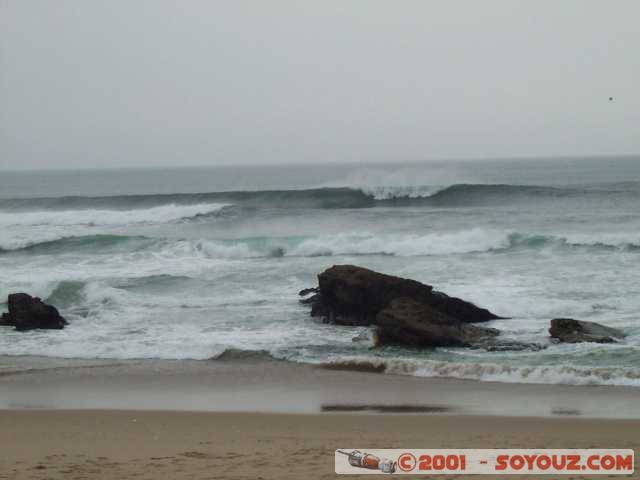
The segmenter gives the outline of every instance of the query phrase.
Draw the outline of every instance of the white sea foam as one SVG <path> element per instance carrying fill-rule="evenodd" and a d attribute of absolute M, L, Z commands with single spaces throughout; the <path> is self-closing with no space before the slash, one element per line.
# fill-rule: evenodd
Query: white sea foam
<path fill-rule="evenodd" d="M 518 364 L 512 362 L 501 364 L 488 362 L 471 362 L 435 361 L 418 358 L 414 359 L 402 358 L 390 358 L 384 359 L 361 356 L 347 357 L 333 357 L 328 361 L 323 360 L 315 363 L 349 363 L 355 365 L 359 363 L 364 363 L 378 367 L 384 367 L 384 372 L 388 374 L 405 375 L 434 378 L 447 378 L 508 383 L 554 384 L 579 385 L 608 385 L 640 387 L 640 372 L 637 368 L 618 366 L 591 367 L 566 364 L 542 365 L 535 366 Z"/>
<path fill-rule="evenodd" d="M 579 234 L 579 233 L 568 234 L 564 236 L 568 244 L 594 246 L 602 245 L 606 246 L 622 248 L 630 246 L 640 247 L 640 232 L 636 231 L 631 231 L 629 232 L 604 232 Z"/>
<path fill-rule="evenodd" d="M 119 226 L 139 224 L 148 224 L 165 223 L 218 211 L 227 205 L 223 204 L 200 203 L 202 204 L 186 205 L 170 204 L 142 209 L 119 210 L 107 209 L 62 210 L 47 210 L 20 212 L 0 212 L 0 228 L 20 226 L 73 226 L 77 225 L 88 226 Z"/>
<path fill-rule="evenodd" d="M 68 358 L 100 358 L 123 359 L 148 358 L 175 359 L 209 359 L 230 348 L 248 350 L 279 350 L 303 342 L 307 345 L 350 344 L 350 338 L 344 338 L 343 331 L 334 331 L 321 325 L 308 325 L 293 318 L 292 312 L 299 310 L 297 302 L 274 297 L 279 287 L 265 286 L 262 292 L 247 288 L 237 288 L 231 281 L 212 294 L 207 290 L 197 292 L 183 291 L 173 294 L 133 291 L 113 286 L 107 280 L 88 281 L 82 289 L 80 307 L 63 310 L 71 324 L 62 331 L 33 331 L 24 333 L 2 328 L 0 351 L 8 355 L 39 355 Z M 272 296 L 269 302 L 258 302 L 262 295 Z"/>
<path fill-rule="evenodd" d="M 171 204 L 143 209 L 121 210 L 99 210 L 95 209 L 79 210 L 45 210 L 25 212 L 6 212 L 0 211 L 0 249 L 13 250 L 22 248 L 39 243 L 53 241 L 72 236 L 90 235 L 100 233 L 108 233 L 114 229 L 135 226 L 163 224 L 212 213 L 219 211 L 228 205 L 213 203 L 203 203 L 191 205 L 183 205 Z"/>
<path fill-rule="evenodd" d="M 329 236 L 323 236 L 306 240 L 291 250 L 291 254 L 307 256 L 338 255 L 360 255 L 377 253 L 401 256 L 440 255 L 475 252 L 479 252 L 508 247 L 510 243 L 509 232 L 476 228 L 467 230 L 427 234 L 363 235 L 357 235 L 341 234 Z"/>
<path fill-rule="evenodd" d="M 502 382 L 507 383 L 563 384 L 573 385 L 611 385 L 640 386 L 640 373 L 637 368 L 615 367 L 596 367 L 565 365 L 523 366 L 481 363 L 430 362 L 417 367 L 412 374 L 417 376 L 455 378 Z M 390 369 L 390 373 L 394 372 L 393 365 Z"/>
<path fill-rule="evenodd" d="M 623 385 L 640 386 L 640 371 L 627 365 L 607 366 L 606 359 L 637 358 L 638 335 L 631 335 L 623 344 L 609 345 L 586 344 L 551 346 L 546 352 L 501 354 L 465 350 L 437 351 L 433 360 L 418 354 L 415 358 L 383 356 L 368 350 L 368 345 L 350 341 L 361 329 L 325 325 L 308 320 L 306 310 L 298 305 L 295 293 L 299 285 L 299 280 L 289 278 L 287 267 L 271 266 L 268 277 L 255 271 L 256 279 L 247 279 L 243 272 L 253 262 L 240 262 L 231 269 L 220 263 L 157 260 L 157 265 L 152 267 L 148 259 L 142 264 L 131 264 L 120 256 L 117 264 L 60 265 L 33 282 L 28 290 L 46 297 L 56 288 L 55 276 L 60 280 L 91 275 L 80 292 L 78 303 L 64 310 L 72 325 L 59 332 L 38 331 L 25 333 L 4 331 L 0 343 L 1 353 L 15 355 L 45 355 L 59 357 L 125 359 L 129 358 L 202 359 L 213 357 L 226 349 L 267 350 L 279 358 L 315 362 L 360 360 L 385 363 L 386 373 L 503 382 Z M 114 278 L 117 274 L 130 279 L 145 273 L 171 272 L 176 274 L 182 270 L 208 279 L 202 288 L 189 287 L 176 291 L 173 286 L 157 291 L 153 288 L 138 290 L 120 286 Z M 521 340 L 544 342 L 548 319 L 504 320 L 500 326 L 507 334 Z M 579 365 L 580 358 L 597 357 L 599 366 Z M 551 355 L 544 365 L 527 365 L 529 359 L 539 363 L 544 355 Z M 24 277 L 11 279 L 28 283 L 30 273 L 25 268 Z M 350 349 L 362 351 L 363 355 L 351 356 L 346 353 Z M 496 296 L 507 295 L 509 290 L 501 289 Z M 337 347 L 344 353 L 330 354 Z M 269 278 L 270 282 L 262 284 L 260 278 Z M 298 266 L 309 260 L 300 258 Z M 48 279 L 48 285 L 38 283 Z"/>
<path fill-rule="evenodd" d="M 168 244 L 163 249 L 163 255 L 190 256 L 201 256 L 209 258 L 226 258 L 231 259 L 282 256 L 303 256 L 307 257 L 349 255 L 370 255 L 375 254 L 403 256 L 441 255 L 491 251 L 495 249 L 507 248 L 510 244 L 510 232 L 475 228 L 467 230 L 420 235 L 416 234 L 341 234 L 312 237 L 301 240 L 273 239 L 256 246 L 251 240 L 237 240 L 233 242 L 214 240 L 183 240 Z"/>
<path fill-rule="evenodd" d="M 323 187 L 347 187 L 361 190 L 379 200 L 400 197 L 407 197 L 411 198 L 424 197 L 431 195 L 449 184 L 434 167 L 428 169 L 422 168 L 402 168 L 394 170 L 376 169 L 362 169 L 351 172 L 346 178 L 325 183 Z"/>

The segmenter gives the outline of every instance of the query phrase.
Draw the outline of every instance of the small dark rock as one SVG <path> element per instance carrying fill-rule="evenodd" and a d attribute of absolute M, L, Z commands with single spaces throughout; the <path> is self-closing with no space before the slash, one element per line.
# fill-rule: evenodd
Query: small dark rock
<path fill-rule="evenodd" d="M 269 256 L 275 258 L 279 258 L 284 257 L 286 253 L 286 249 L 282 247 L 274 247 L 276 248 L 272 248 L 269 252 Z"/>
<path fill-rule="evenodd" d="M 56 308 L 43 302 L 37 297 L 32 297 L 25 293 L 9 294 L 8 303 L 9 312 L 2 315 L 2 323 L 5 325 L 14 326 L 16 330 L 22 331 L 34 329 L 61 329 L 69 323 L 61 316 Z"/>
<path fill-rule="evenodd" d="M 516 341 L 504 340 L 494 340 L 496 341 L 489 342 L 485 345 L 479 345 L 478 347 L 486 350 L 490 352 L 500 352 L 523 351 L 528 351 L 533 352 L 542 350 L 546 348 L 546 346 L 538 344 L 532 343 L 525 343 Z"/>
<path fill-rule="evenodd" d="M 549 330 L 551 337 L 555 338 L 562 342 L 571 343 L 587 342 L 604 343 L 613 343 L 626 336 L 622 331 L 593 322 L 583 321 L 566 318 L 551 319 L 551 324 Z"/>
<path fill-rule="evenodd" d="M 278 360 L 272 356 L 270 352 L 266 350 L 248 350 L 229 348 L 216 356 L 211 358 L 210 360 L 222 361 L 245 362 L 253 362 L 274 361 Z"/>

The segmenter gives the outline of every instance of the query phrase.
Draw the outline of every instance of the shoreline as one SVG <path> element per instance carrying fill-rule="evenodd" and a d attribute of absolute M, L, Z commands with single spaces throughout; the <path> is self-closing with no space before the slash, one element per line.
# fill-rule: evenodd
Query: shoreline
<path fill-rule="evenodd" d="M 328 369 L 306 364 L 256 358 L 207 360 L 75 360 L 38 357 L 0 357 L 0 480 L 61 480 L 94 478 L 119 480 L 123 478 L 221 480 L 273 478 L 325 480 L 335 478 L 334 453 L 335 449 L 418 448 L 601 448 L 640 449 L 640 421 L 639 388 L 628 387 L 507 384 Z M 637 454 L 634 474 L 625 478 L 640 478 Z M 519 479 L 541 478 L 535 475 L 518 475 Z M 579 475 L 570 478 L 603 478 Z"/>
<path fill-rule="evenodd" d="M 321 366 L 250 357 L 213 360 L 86 360 L 39 357 L 15 357 L 1 356 L 0 361 L 0 410 L 106 410 L 287 413 L 298 414 L 334 413 L 365 415 L 369 413 L 472 416 L 616 419 L 640 419 L 639 388 L 625 386 L 584 386 L 487 382 L 445 378 L 431 378 L 326 368 Z"/>
<path fill-rule="evenodd" d="M 339 448 L 632 448 L 640 449 L 640 420 L 604 420 L 573 418 L 539 418 L 456 415 L 386 415 L 245 413 L 85 410 L 0 410 L 0 441 L 4 447 L 0 450 L 0 479 L 71 479 L 90 478 L 113 479 L 131 478 L 214 479 L 218 480 L 271 478 L 294 479 L 334 479 L 334 451 Z M 522 479 L 541 478 L 535 475 L 517 475 Z M 636 455 L 635 474 L 630 478 L 638 478 L 638 459 Z M 603 478 L 578 475 L 570 478 Z"/>

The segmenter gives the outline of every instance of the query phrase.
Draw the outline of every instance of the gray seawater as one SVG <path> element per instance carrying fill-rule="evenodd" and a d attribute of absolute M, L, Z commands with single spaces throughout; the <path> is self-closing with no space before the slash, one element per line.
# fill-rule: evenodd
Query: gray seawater
<path fill-rule="evenodd" d="M 26 291 L 56 305 L 72 323 L 65 330 L 18 333 L 0 326 L 0 354 L 87 358 L 211 358 L 228 349 L 267 350 L 275 357 L 313 363 L 341 360 L 366 360 L 385 363 L 387 372 L 510 382 L 640 385 L 640 157 L 610 158 L 453 162 L 413 164 L 294 166 L 28 172 L 0 172 L 0 302 L 11 292 Z M 397 348 L 371 349 L 370 341 L 351 341 L 367 329 L 324 325 L 310 318 L 307 309 L 298 303 L 297 291 L 315 284 L 315 276 L 330 265 L 350 263 L 423 281 L 449 294 L 463 297 L 512 319 L 491 322 L 510 338 L 549 345 L 544 351 L 509 353 L 455 348 L 419 352 Z M 566 316 L 600 322 L 623 329 L 629 336 L 619 344 L 554 345 L 549 342 L 547 331 L 550 318 Z"/>

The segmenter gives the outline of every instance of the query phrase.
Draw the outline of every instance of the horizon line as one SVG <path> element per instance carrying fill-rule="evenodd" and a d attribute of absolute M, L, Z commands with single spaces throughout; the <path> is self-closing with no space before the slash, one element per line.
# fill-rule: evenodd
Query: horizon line
<path fill-rule="evenodd" d="M 333 160 L 306 162 L 295 162 L 241 163 L 197 164 L 173 165 L 144 165 L 100 166 L 77 167 L 69 166 L 42 168 L 0 168 L 0 172 L 14 172 L 18 173 L 35 172 L 96 171 L 135 170 L 169 170 L 223 168 L 236 167 L 240 168 L 263 167 L 283 167 L 287 166 L 296 167 L 305 167 L 330 165 L 357 166 L 391 166 L 414 165 L 431 163 L 458 162 L 520 161 L 535 160 L 547 161 L 552 160 L 585 160 L 601 158 L 618 159 L 640 157 L 640 153 L 626 153 L 616 154 L 603 154 L 573 155 L 516 156 L 474 157 L 443 157 L 416 159 L 390 160 Z"/>

